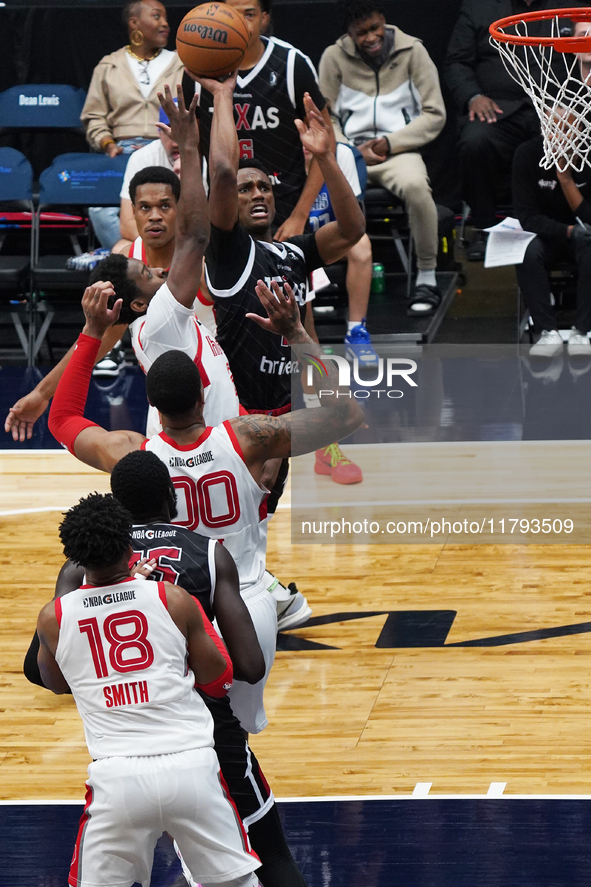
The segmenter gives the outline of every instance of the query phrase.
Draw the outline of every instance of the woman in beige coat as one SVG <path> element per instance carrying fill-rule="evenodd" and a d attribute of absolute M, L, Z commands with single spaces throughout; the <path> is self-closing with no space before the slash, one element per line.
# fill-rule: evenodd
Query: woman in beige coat
<path fill-rule="evenodd" d="M 94 70 L 81 118 L 91 150 L 105 153 L 112 157 L 120 153 L 131 153 L 156 138 L 160 107 L 157 95 L 167 82 L 174 92 L 177 83 L 181 81 L 183 66 L 176 53 L 166 49 L 170 31 L 164 5 L 158 0 L 138 0 L 126 4 L 123 10 L 123 17 L 129 32 L 129 44 L 102 58 Z M 91 208 L 90 215 L 98 237 L 103 246 L 110 248 L 119 238 L 118 208 Z"/>

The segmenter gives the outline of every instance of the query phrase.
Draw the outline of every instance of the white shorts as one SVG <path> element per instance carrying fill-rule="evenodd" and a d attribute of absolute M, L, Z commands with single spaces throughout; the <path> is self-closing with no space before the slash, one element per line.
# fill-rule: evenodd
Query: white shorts
<path fill-rule="evenodd" d="M 114 757 L 97 760 L 90 765 L 85 808 L 81 820 L 68 880 L 71 887 L 131 887 L 136 882 L 149 887 L 155 844 L 165 830 L 176 840 L 186 864 L 197 882 L 215 884 L 224 883 L 254 872 L 261 864 L 251 849 L 243 826 L 232 802 L 225 790 L 214 748 L 199 748 L 173 754 L 139 757 Z"/>
<path fill-rule="evenodd" d="M 254 685 L 236 679 L 228 694 L 230 699 L 233 712 L 246 732 L 255 734 L 261 732 L 268 724 L 263 701 L 264 689 L 275 657 L 277 637 L 277 611 L 275 599 L 266 589 L 266 579 L 251 588 L 241 590 L 241 595 L 250 613 L 265 661 L 265 676 Z"/>

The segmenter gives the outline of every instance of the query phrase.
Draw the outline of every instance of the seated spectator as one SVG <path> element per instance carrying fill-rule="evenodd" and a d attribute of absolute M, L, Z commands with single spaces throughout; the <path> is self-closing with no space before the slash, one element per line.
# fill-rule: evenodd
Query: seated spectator
<path fill-rule="evenodd" d="M 134 0 L 123 7 L 123 19 L 129 34 L 129 44 L 101 59 L 94 71 L 81 117 L 87 140 L 93 150 L 114 156 L 120 153 L 131 153 L 155 139 L 160 107 L 157 96 L 167 82 L 174 88 L 181 79 L 183 67 L 176 53 L 166 49 L 169 33 L 165 7 L 157 0 Z M 92 207 L 89 213 L 100 243 L 110 249 L 120 238 L 118 211 L 110 207 L 102 208 Z"/>
<path fill-rule="evenodd" d="M 370 337 L 365 327 L 372 277 L 372 248 L 368 235 L 364 234 L 361 239 L 350 249 L 345 258 L 347 263 L 346 285 L 348 297 L 349 316 L 347 334 L 345 338 L 345 356 L 352 360 L 357 357 L 360 367 L 377 365 L 378 356 L 372 346 Z M 336 155 L 338 164 L 359 200 L 363 198 L 364 188 L 360 179 L 365 180 L 365 168 L 361 177 L 358 171 L 357 157 L 360 164 L 364 166 L 362 157 L 349 146 L 339 142 L 336 147 Z M 313 231 L 324 225 L 336 219 L 326 186 L 324 183 L 310 212 L 310 225 Z M 304 151 L 307 167 L 311 159 L 309 152 Z"/>
<path fill-rule="evenodd" d="M 539 339 L 529 352 L 534 357 L 552 357 L 563 350 L 563 341 L 557 329 L 556 313 L 551 300 L 549 272 L 551 264 L 565 260 L 573 262 L 578 268 L 575 323 L 568 338 L 567 348 L 570 356 L 591 356 L 591 346 L 588 335 L 591 325 L 591 185 L 588 172 L 580 173 L 567 166 L 545 170 L 540 168 L 543 151 L 542 135 L 517 147 L 513 164 L 513 202 L 515 214 L 524 229 L 536 233 L 536 238 L 529 244 L 522 264 L 516 266 L 518 283 Z M 569 112 L 563 109 L 562 114 L 570 118 Z"/>
<path fill-rule="evenodd" d="M 120 194 L 120 234 L 122 239 L 130 243 L 136 240 L 139 234 L 130 196 L 130 183 L 137 173 L 149 167 L 163 167 L 171 170 L 180 176 L 180 162 L 179 147 L 166 131 L 159 129 L 157 138 L 133 153 L 127 164 Z M 159 122 L 168 125 L 169 121 L 162 107 L 159 116 Z M 118 251 L 123 251 L 119 246 Z"/>
<path fill-rule="evenodd" d="M 505 178 L 509 186 L 512 159 L 517 146 L 539 133 L 539 123 L 532 104 L 520 85 L 514 81 L 505 68 L 498 50 L 490 44 L 489 26 L 496 20 L 509 15 L 566 7 L 585 6 L 581 0 L 464 0 L 448 48 L 445 66 L 445 79 L 454 99 L 459 119 L 459 137 L 458 146 L 462 196 L 470 208 L 475 233 L 466 253 L 470 261 L 483 261 L 486 247 L 486 234 L 483 229 L 495 225 L 499 183 Z M 544 34 L 548 27 L 548 22 L 529 22 L 528 34 Z"/>
<path fill-rule="evenodd" d="M 367 165 L 368 182 L 388 189 L 405 202 L 416 247 L 418 272 L 414 289 L 408 304 L 408 314 L 424 316 L 434 312 L 442 300 L 435 277 L 438 243 L 437 211 L 432 195 L 426 168 L 419 151 L 440 133 L 445 123 L 445 112 L 437 71 L 421 41 L 386 23 L 382 7 L 377 0 L 352 0 L 343 4 L 346 34 L 324 52 L 319 65 L 320 88 L 331 106 L 337 140 L 350 142 L 359 148 Z"/>

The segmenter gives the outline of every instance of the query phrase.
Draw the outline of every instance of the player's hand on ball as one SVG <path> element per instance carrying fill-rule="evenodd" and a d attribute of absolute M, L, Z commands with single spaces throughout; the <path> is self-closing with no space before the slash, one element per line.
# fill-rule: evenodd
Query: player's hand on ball
<path fill-rule="evenodd" d="M 298 130 L 303 147 L 315 155 L 325 154 L 331 151 L 331 134 L 325 120 L 310 96 L 309 93 L 304 93 L 304 107 L 306 111 L 306 120 L 295 119 L 295 124 Z"/>
<path fill-rule="evenodd" d="M 199 145 L 199 129 L 195 111 L 200 98 L 197 93 L 193 96 L 189 109 L 186 108 L 181 85 L 177 84 L 177 93 L 176 100 L 173 99 L 170 87 L 167 83 L 164 88 L 164 94 L 158 93 L 159 101 L 169 120 L 169 125 L 160 122 L 155 125 L 180 146 Z"/>
<path fill-rule="evenodd" d="M 254 321 L 264 329 L 279 334 L 290 340 L 299 328 L 303 328 L 301 323 L 299 307 L 292 288 L 289 283 L 285 282 L 282 290 L 276 280 L 271 282 L 272 290 L 265 284 L 263 280 L 259 280 L 255 288 L 256 292 L 269 317 L 265 318 L 253 313 L 247 313 L 245 317 Z"/>
<path fill-rule="evenodd" d="M 206 77 L 197 76 L 193 76 L 193 79 L 200 83 L 202 87 L 214 96 L 219 93 L 228 92 L 233 95 L 233 93 L 236 87 L 237 71 L 224 77 L 218 79 L 214 79 Z"/>
<path fill-rule="evenodd" d="M 82 305 L 86 320 L 83 333 L 92 337 L 101 339 L 106 329 L 118 320 L 123 300 L 118 298 L 109 309 L 109 300 L 113 300 L 116 295 L 112 282 L 98 281 L 85 289 L 82 301 Z"/>

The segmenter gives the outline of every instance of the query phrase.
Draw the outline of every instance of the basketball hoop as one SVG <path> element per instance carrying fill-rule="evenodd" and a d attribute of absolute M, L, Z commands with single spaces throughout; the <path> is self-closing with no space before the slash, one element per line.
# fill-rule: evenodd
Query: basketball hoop
<path fill-rule="evenodd" d="M 586 164 L 591 166 L 589 155 L 591 148 L 591 65 L 581 59 L 580 54 L 591 54 L 591 9 L 569 8 L 526 13 L 507 17 L 494 22 L 490 27 L 490 42 L 498 49 L 507 72 L 524 90 L 531 99 L 540 121 L 544 144 L 544 155 L 540 163 L 543 168 L 550 169 L 555 166 L 562 170 L 570 167 L 580 172 Z M 589 33 L 575 36 L 565 36 L 561 33 L 560 20 L 589 23 Z M 548 21 L 549 35 L 530 34 L 531 23 Z"/>

